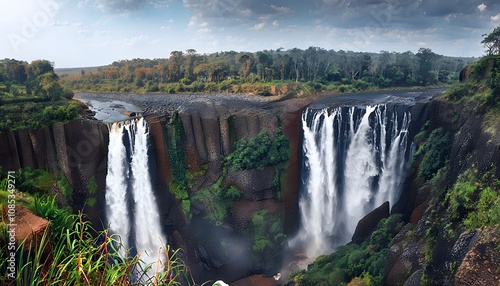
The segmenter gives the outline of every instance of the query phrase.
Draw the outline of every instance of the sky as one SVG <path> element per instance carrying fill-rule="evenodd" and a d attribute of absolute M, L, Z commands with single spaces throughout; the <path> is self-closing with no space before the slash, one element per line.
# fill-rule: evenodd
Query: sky
<path fill-rule="evenodd" d="M 481 42 L 483 34 L 489 33 L 500 24 L 500 0 L 479 1 L 471 0 L 258 0 L 0 0 L 1 15 L 0 20 L 0 58 L 13 58 L 30 62 L 37 59 L 45 59 L 55 62 L 55 68 L 100 66 L 110 64 L 114 61 L 137 58 L 168 58 L 171 51 L 183 51 L 194 48 L 199 54 L 230 50 L 254 52 L 261 50 L 319 47 L 336 50 L 372 52 L 386 51 L 397 52 L 411 51 L 416 53 L 420 47 L 431 48 L 435 53 L 452 56 L 483 56 L 485 50 Z"/>

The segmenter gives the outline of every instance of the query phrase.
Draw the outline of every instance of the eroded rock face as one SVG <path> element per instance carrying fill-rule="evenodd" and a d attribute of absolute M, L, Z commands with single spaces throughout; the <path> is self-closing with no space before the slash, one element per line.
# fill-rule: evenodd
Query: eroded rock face
<path fill-rule="evenodd" d="M 107 160 L 108 134 L 107 126 L 98 121 L 81 119 L 64 124 L 59 123 L 32 131 L 21 130 L 12 132 L 0 133 L 0 165 L 4 171 L 14 171 L 26 167 L 43 169 L 48 171 L 57 178 L 66 177 L 73 189 L 73 194 L 71 198 L 64 198 L 61 193 L 53 193 L 58 197 L 58 201 L 64 203 L 70 203 L 75 210 L 82 210 L 89 195 L 87 187 L 89 181 L 94 178 L 98 185 L 97 194 L 94 195 L 98 203 L 93 207 L 86 205 L 85 210 L 95 227 L 100 228 L 100 218 L 105 216 L 100 210 L 104 209 L 98 202 L 104 202 L 104 196 Z"/>
<path fill-rule="evenodd" d="M 497 230 L 488 229 L 480 231 L 479 238 L 472 248 L 466 254 L 455 275 L 455 285 L 459 286 L 490 285 L 500 285 L 500 257 L 499 253 L 500 241 L 500 234 Z"/>
<path fill-rule="evenodd" d="M 384 285 L 401 285 L 403 282 L 408 280 L 409 285 L 413 285 L 411 281 L 418 279 L 411 275 L 422 268 L 422 260 L 424 256 L 423 250 L 425 243 L 424 237 L 425 231 L 419 231 L 419 228 L 425 227 L 424 225 L 418 226 L 407 224 L 397 235 L 393 240 L 392 245 L 388 251 L 384 273 Z"/>
<path fill-rule="evenodd" d="M 280 261 L 261 258 L 252 254 L 253 238 L 251 227 L 253 213 L 262 210 L 267 210 L 268 214 L 281 220 L 285 225 L 293 225 L 297 222 L 291 222 L 298 214 L 298 169 L 300 157 L 300 119 L 303 109 L 309 101 L 278 103 L 263 107 L 250 105 L 246 108 L 234 108 L 200 100 L 179 110 L 177 114 L 151 114 L 146 117 L 151 127 L 151 137 L 155 152 L 158 178 L 167 192 L 169 183 L 172 179 L 172 164 L 170 160 L 168 140 L 169 124 L 181 124 L 182 134 L 181 138 L 185 156 L 187 173 L 194 174 L 189 192 L 193 194 L 199 190 L 210 186 L 223 176 L 223 159 L 233 151 L 236 142 L 243 139 L 248 140 L 263 131 L 273 137 L 281 125 L 285 135 L 290 141 L 291 156 L 282 177 L 277 176 L 275 166 L 267 167 L 262 170 L 235 170 L 228 166 L 220 187 L 227 188 L 233 186 L 242 191 L 241 198 L 231 205 L 228 220 L 221 226 L 215 226 L 202 218 L 206 210 L 199 203 L 191 202 L 192 217 L 189 221 L 182 212 L 181 204 L 170 195 L 159 205 L 167 205 L 169 199 L 174 202 L 162 216 L 166 217 L 164 225 L 168 232 L 175 229 L 175 247 L 186 246 L 188 262 L 199 281 L 205 281 L 209 279 L 223 279 L 229 282 L 245 277 L 250 273 L 276 274 L 280 266 Z M 227 252 L 230 247 L 234 253 L 241 253 L 237 257 Z M 229 241 L 229 246 L 223 246 Z"/>

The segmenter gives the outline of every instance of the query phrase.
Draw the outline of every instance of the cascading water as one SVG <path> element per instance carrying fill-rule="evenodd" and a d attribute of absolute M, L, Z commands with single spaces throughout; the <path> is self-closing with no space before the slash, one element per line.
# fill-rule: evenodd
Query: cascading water
<path fill-rule="evenodd" d="M 353 234 L 358 221 L 366 214 L 386 201 L 392 205 L 398 197 L 405 174 L 407 158 L 408 132 L 411 115 L 407 108 L 387 105 L 377 105 L 364 107 L 346 107 L 315 109 L 309 107 L 303 114 L 302 119 L 304 163 L 302 173 L 301 197 L 299 203 L 301 215 L 301 228 L 297 236 L 290 241 L 291 246 L 303 250 L 305 256 L 312 259 L 322 254 L 332 252 L 336 246 L 347 243 Z"/>
<path fill-rule="evenodd" d="M 149 141 L 149 129 L 145 120 L 141 118 L 136 120 L 114 123 L 109 126 L 108 169 L 106 180 L 106 214 L 111 233 L 120 235 L 122 246 L 119 250 L 119 254 L 123 257 L 127 257 L 126 249 L 133 248 L 132 253 L 140 253 L 140 258 L 143 262 L 143 266 L 152 265 L 147 273 L 150 277 L 158 270 L 162 268 L 160 261 L 164 261 L 165 255 L 164 248 L 159 255 L 160 248 L 168 244 L 161 230 L 160 219 L 151 181 L 148 153 Z"/>

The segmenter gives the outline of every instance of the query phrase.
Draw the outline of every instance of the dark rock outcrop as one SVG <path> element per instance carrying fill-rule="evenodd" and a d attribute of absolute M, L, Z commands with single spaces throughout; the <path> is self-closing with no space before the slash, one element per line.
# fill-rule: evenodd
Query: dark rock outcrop
<path fill-rule="evenodd" d="M 412 281 L 417 279 L 417 276 L 423 273 L 412 275 L 422 268 L 421 262 L 424 256 L 423 251 L 425 243 L 424 238 L 425 231 L 418 231 L 419 228 L 425 228 L 425 225 L 414 226 L 410 224 L 406 224 L 393 240 L 392 244 L 388 251 L 384 272 L 384 285 L 401 285 L 403 282 L 408 280 L 409 285 L 414 285 Z"/>
<path fill-rule="evenodd" d="M 101 219 L 105 215 L 100 211 L 105 209 L 99 203 L 104 201 L 104 196 L 107 161 L 108 131 L 106 125 L 94 120 L 78 120 L 63 124 L 59 123 L 32 131 L 21 130 L 12 132 L 0 133 L 0 165 L 4 171 L 14 171 L 25 167 L 43 169 L 48 171 L 57 178 L 66 177 L 73 190 L 72 198 L 65 198 L 61 193 L 55 193 L 59 202 L 68 203 L 76 210 L 81 210 L 85 205 L 85 211 L 98 229 L 101 225 Z M 84 204 L 89 196 L 87 185 L 93 177 L 98 185 L 96 197 L 98 204 L 92 207 Z"/>
<path fill-rule="evenodd" d="M 363 217 L 358 223 L 356 227 L 355 231 L 352 237 L 352 242 L 356 243 L 360 243 L 364 241 L 372 232 L 376 227 L 381 220 L 385 218 L 389 217 L 389 203 L 388 201 L 383 204 L 372 211 L 368 214 Z"/>
<path fill-rule="evenodd" d="M 498 230 L 486 229 L 479 234 L 479 238 L 468 252 L 458 268 L 454 281 L 456 286 L 500 285 L 500 257 L 499 253 L 500 241 L 500 234 Z"/>

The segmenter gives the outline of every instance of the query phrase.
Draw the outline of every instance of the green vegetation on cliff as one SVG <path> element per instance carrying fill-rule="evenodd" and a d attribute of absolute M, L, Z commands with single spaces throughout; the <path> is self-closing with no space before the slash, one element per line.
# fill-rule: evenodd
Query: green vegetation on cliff
<path fill-rule="evenodd" d="M 226 172 L 223 172 L 223 175 L 213 184 L 206 188 L 199 190 L 192 195 L 191 200 L 202 204 L 205 209 L 205 218 L 215 225 L 219 226 L 227 222 L 228 216 L 234 202 L 240 198 L 242 194 L 242 192 L 233 186 L 226 188 L 221 187 L 222 181 Z"/>
<path fill-rule="evenodd" d="M 232 166 L 237 170 L 242 170 L 257 169 L 262 170 L 264 167 L 276 165 L 289 159 L 290 151 L 289 140 L 282 133 L 282 129 L 279 128 L 273 140 L 267 133 L 261 132 L 255 137 L 248 140 L 241 140 L 237 142 L 235 150 L 225 158 L 225 163 Z"/>
<path fill-rule="evenodd" d="M 462 221 L 467 229 L 472 229 L 498 225 L 500 224 L 500 180 L 494 176 L 494 171 L 489 171 L 481 176 L 476 168 L 472 168 L 463 173 L 458 179 L 455 185 L 447 192 L 446 197 L 449 205 L 448 209 L 452 216 L 452 219 Z"/>
<path fill-rule="evenodd" d="M 372 233 L 369 239 L 358 245 L 354 243 L 339 247 L 333 254 L 319 256 L 314 262 L 308 266 L 307 270 L 299 270 L 290 274 L 289 280 L 301 286 L 355 285 L 360 284 L 349 284 L 353 281 L 363 281 L 364 285 L 368 286 L 373 285 L 382 285 L 386 255 L 392 239 L 400 230 L 404 224 L 401 215 L 393 215 L 388 218 L 381 220 L 377 227 Z"/>

